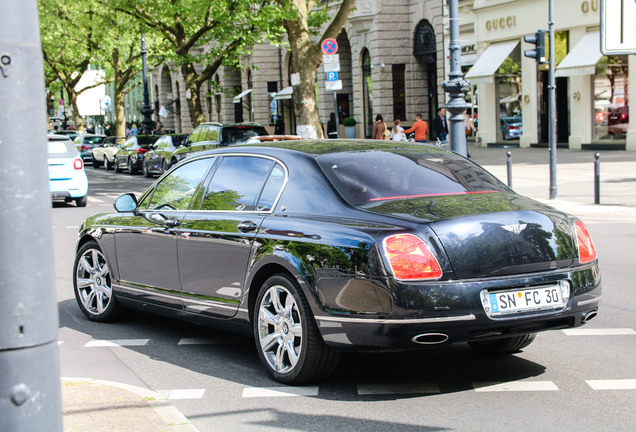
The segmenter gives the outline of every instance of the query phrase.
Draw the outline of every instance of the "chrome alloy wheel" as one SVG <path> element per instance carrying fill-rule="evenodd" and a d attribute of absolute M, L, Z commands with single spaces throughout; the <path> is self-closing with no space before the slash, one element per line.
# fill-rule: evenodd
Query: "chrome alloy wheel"
<path fill-rule="evenodd" d="M 297 364 L 302 353 L 302 330 L 303 322 L 294 296 L 283 285 L 275 285 L 270 287 L 263 296 L 259 305 L 258 320 L 258 337 L 261 350 L 266 361 L 275 372 L 282 374 L 291 372 Z"/>
<path fill-rule="evenodd" d="M 97 249 L 91 248 L 84 251 L 78 260 L 75 276 L 76 280 L 76 293 L 83 309 L 90 314 L 99 316 L 105 313 L 112 299 L 112 293 L 110 269 L 103 254 Z"/>

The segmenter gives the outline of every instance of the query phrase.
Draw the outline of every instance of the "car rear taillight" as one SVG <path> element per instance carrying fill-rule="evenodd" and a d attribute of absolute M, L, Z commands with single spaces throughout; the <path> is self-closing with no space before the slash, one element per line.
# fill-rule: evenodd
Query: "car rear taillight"
<path fill-rule="evenodd" d="M 575 225 L 577 241 L 577 245 L 579 256 L 579 262 L 584 263 L 591 262 L 597 259 L 597 253 L 594 246 L 590 235 L 585 225 L 580 221 L 576 221 Z"/>
<path fill-rule="evenodd" d="M 76 158 L 75 160 L 74 158 L 74 163 L 73 165 L 75 170 L 81 170 L 83 167 L 83 162 L 81 158 Z"/>
<path fill-rule="evenodd" d="M 509 126 L 508 129 L 510 131 L 514 130 L 518 130 L 519 128 L 516 126 Z"/>
<path fill-rule="evenodd" d="M 143 154 L 149 151 L 148 150 L 147 148 L 140 148 L 138 149 L 137 150 L 137 154 Z"/>
<path fill-rule="evenodd" d="M 442 272 L 439 263 L 426 243 L 417 236 L 409 234 L 400 234 L 387 237 L 383 243 L 384 249 L 389 261 L 392 270 L 396 278 L 402 280 L 413 280 L 436 279 L 442 277 Z"/>
<path fill-rule="evenodd" d="M 80 146 L 81 150 L 90 150 L 91 148 L 90 146 L 86 145 L 82 145 Z"/>

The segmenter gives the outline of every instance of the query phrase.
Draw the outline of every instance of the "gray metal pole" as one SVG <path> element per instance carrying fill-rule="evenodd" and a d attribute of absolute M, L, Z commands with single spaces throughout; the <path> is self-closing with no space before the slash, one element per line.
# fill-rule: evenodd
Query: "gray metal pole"
<path fill-rule="evenodd" d="M 148 78 L 147 80 L 148 73 L 146 57 L 147 52 L 145 44 L 145 37 L 142 32 L 141 39 L 142 72 L 143 74 L 142 80 L 143 86 L 143 100 L 144 104 L 141 113 L 144 117 L 142 121 L 142 134 L 152 134 L 152 124 L 153 122 L 151 116 L 154 111 L 151 107 L 149 99 Z"/>
<path fill-rule="evenodd" d="M 600 204 L 600 163 L 599 159 L 601 154 L 597 152 L 594 155 L 595 160 L 594 165 L 594 204 Z"/>
<path fill-rule="evenodd" d="M 507 152 L 507 179 L 508 185 L 511 189 L 512 187 L 512 169 L 511 152 Z"/>
<path fill-rule="evenodd" d="M 333 93 L 334 97 L 335 123 L 336 131 L 337 135 L 336 135 L 338 139 L 340 138 L 339 129 L 339 117 L 337 99 L 337 94 L 335 90 Z M 328 135 L 327 138 L 329 138 Z"/>
<path fill-rule="evenodd" d="M 450 28 L 450 43 L 449 47 L 450 55 L 450 65 L 449 80 L 442 83 L 443 90 L 449 94 L 449 101 L 446 108 L 450 115 L 450 127 L 449 131 L 450 135 L 451 149 L 456 152 L 467 157 L 467 148 L 465 130 L 465 112 L 468 107 L 464 95 L 470 87 L 470 83 L 463 79 L 463 74 L 461 70 L 461 46 L 459 42 L 459 23 L 458 0 L 448 0 Z"/>
<path fill-rule="evenodd" d="M 48 186 L 48 177 L 45 94 L 43 68 L 37 2 L 33 0 L 17 2 L 13 0 L 0 0 L 0 108 L 0 142 L 3 162 L 0 167 L 0 219 L 4 221 L 0 226 L 0 379 L 0 429 L 13 432 L 32 431 L 63 431 L 59 357 L 57 343 L 58 322 L 51 225 L 51 199 Z"/>
<path fill-rule="evenodd" d="M 556 98 L 555 69 L 555 57 L 554 18 L 554 0 L 549 0 L 549 75 L 548 79 L 549 99 L 549 140 L 550 162 L 550 182 L 549 199 L 557 199 L 557 153 L 556 130 Z"/>

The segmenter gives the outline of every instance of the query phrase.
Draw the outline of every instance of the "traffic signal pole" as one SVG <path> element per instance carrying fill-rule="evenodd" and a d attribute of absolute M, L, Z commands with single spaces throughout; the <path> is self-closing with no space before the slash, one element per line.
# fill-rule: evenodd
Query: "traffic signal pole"
<path fill-rule="evenodd" d="M 51 199 L 48 184 L 46 120 L 44 77 L 37 4 L 36 0 L 17 1 L 11 0 L 0 0 L 0 108 L 0 141 L 3 162 L 0 166 L 0 212 L 3 222 L 0 226 L 0 371 L 0 430 L 13 432 L 44 431 L 59 432 L 63 431 L 59 360 L 57 339 L 58 321 L 51 223 Z"/>

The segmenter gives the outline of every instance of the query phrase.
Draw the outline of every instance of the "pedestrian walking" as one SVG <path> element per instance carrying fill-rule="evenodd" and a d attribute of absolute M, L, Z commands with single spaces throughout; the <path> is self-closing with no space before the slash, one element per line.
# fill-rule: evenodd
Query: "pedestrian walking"
<path fill-rule="evenodd" d="M 443 142 L 446 140 L 448 133 L 448 129 L 447 120 L 445 114 L 445 107 L 441 107 L 437 109 L 437 114 L 433 121 L 433 129 L 436 135 L 436 138 Z"/>
<path fill-rule="evenodd" d="M 394 122 L 394 126 L 391 130 L 391 140 L 396 141 L 405 141 L 406 139 L 406 135 L 404 132 L 404 128 L 402 128 L 400 124 L 400 120 L 395 120 Z"/>
<path fill-rule="evenodd" d="M 414 138 L 416 142 L 426 143 L 428 131 L 428 126 L 426 122 L 422 118 L 422 114 L 417 112 L 416 116 L 416 120 L 414 124 L 408 130 L 404 130 L 404 134 L 415 133 L 415 137 Z"/>
<path fill-rule="evenodd" d="M 107 136 L 111 136 L 112 134 L 110 128 L 110 124 L 106 124 L 104 127 L 104 134 Z"/>
<path fill-rule="evenodd" d="M 138 135 L 138 131 L 137 126 L 136 124 L 132 124 L 132 126 L 130 130 L 130 136 L 134 136 Z"/>
<path fill-rule="evenodd" d="M 328 138 L 333 139 L 334 139 L 338 137 L 336 121 L 335 113 L 331 111 L 330 115 L 330 118 L 327 124 L 327 134 Z"/>
<path fill-rule="evenodd" d="M 382 115 L 378 114 L 375 119 L 376 120 L 374 126 L 372 134 L 372 138 L 375 139 L 382 140 L 387 139 L 387 136 L 390 137 L 390 133 L 385 123 L 384 123 Z"/>
<path fill-rule="evenodd" d="M 467 113 L 466 109 L 464 112 L 465 118 L 465 122 L 464 120 L 465 126 L 465 130 L 466 136 L 471 136 L 472 134 L 476 134 L 477 131 L 475 126 L 470 117 Z"/>

